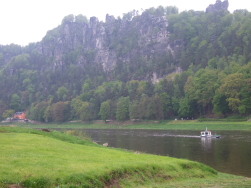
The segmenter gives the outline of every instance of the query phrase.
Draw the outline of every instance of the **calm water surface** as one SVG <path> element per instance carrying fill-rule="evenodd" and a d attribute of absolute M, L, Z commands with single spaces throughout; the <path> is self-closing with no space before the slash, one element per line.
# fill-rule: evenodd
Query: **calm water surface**
<path fill-rule="evenodd" d="M 176 131 L 160 130 L 101 130 L 85 129 L 84 131 L 91 136 L 93 140 L 101 144 L 108 142 L 110 147 L 122 148 L 130 150 L 135 150 L 147 153 L 186 159 L 201 162 L 208 165 L 221 172 L 251 177 L 251 132 L 245 131 L 221 131 L 213 132 L 213 134 L 218 134 L 222 135 L 222 138 L 202 138 L 198 136 L 201 132 L 197 131 L 188 131 L 180 130 Z"/>

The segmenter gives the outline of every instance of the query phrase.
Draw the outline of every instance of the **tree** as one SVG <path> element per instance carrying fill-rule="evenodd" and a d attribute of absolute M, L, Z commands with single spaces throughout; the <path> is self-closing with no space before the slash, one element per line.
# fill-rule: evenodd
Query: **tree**
<path fill-rule="evenodd" d="M 174 14 L 178 14 L 179 12 L 177 7 L 175 6 L 167 6 L 165 9 L 165 14 L 168 16 Z"/>
<path fill-rule="evenodd" d="M 74 98 L 71 102 L 71 105 L 70 105 L 72 109 L 71 112 L 73 118 L 80 118 L 81 110 L 80 111 L 82 104 L 83 106 L 83 101 L 78 98 Z"/>
<path fill-rule="evenodd" d="M 39 108 L 39 113 L 38 120 L 42 122 L 46 121 L 45 120 L 44 117 L 47 106 L 43 106 L 40 110 Z"/>
<path fill-rule="evenodd" d="M 21 94 L 21 104 L 23 109 L 24 107 L 24 109 L 29 106 L 29 97 L 30 93 L 27 91 L 23 91 Z"/>
<path fill-rule="evenodd" d="M 131 80 L 131 81 L 127 83 L 127 85 L 129 96 L 131 100 L 135 100 L 137 97 L 137 92 L 139 84 L 139 81 L 133 80 Z"/>
<path fill-rule="evenodd" d="M 242 102 L 241 101 L 241 90 L 243 86 L 244 82 L 244 78 L 242 73 L 235 73 L 229 75 L 224 79 L 223 83 L 218 90 L 220 94 L 224 94 L 227 98 L 226 100 L 228 103 L 228 104 L 232 111 L 237 112 L 238 112 L 238 109 Z"/>
<path fill-rule="evenodd" d="M 213 110 L 213 112 L 219 115 L 223 115 L 225 116 L 226 114 L 231 112 L 230 108 L 229 108 L 227 100 L 226 102 L 227 97 L 223 94 L 219 94 L 218 91 L 215 95 L 213 100 L 212 103 L 214 107 Z"/>
<path fill-rule="evenodd" d="M 85 93 L 83 92 L 88 92 L 91 88 L 91 79 L 89 78 L 86 80 L 85 81 L 82 87 L 82 92 Z"/>
<path fill-rule="evenodd" d="M 149 100 L 149 97 L 145 94 L 143 94 L 140 99 L 139 104 L 139 109 L 140 109 L 138 113 L 139 113 L 139 119 L 143 119 L 148 118 L 147 112 Z"/>
<path fill-rule="evenodd" d="M 195 115 L 196 108 L 194 100 L 190 100 L 189 98 L 185 97 L 181 99 L 180 98 L 180 102 L 179 107 L 180 105 L 179 112 L 179 116 L 182 117 L 194 117 Z"/>
<path fill-rule="evenodd" d="M 245 83 L 243 87 L 242 86 L 241 94 L 242 104 L 239 106 L 238 111 L 242 114 L 244 114 L 251 113 L 251 78 L 247 78 L 249 79 L 245 79 Z"/>
<path fill-rule="evenodd" d="M 116 117 L 117 120 L 125 120 L 129 118 L 129 97 L 120 97 L 118 100 L 117 104 Z"/>
<path fill-rule="evenodd" d="M 35 103 L 32 103 L 30 108 L 29 111 L 29 119 L 36 120 L 37 120 L 38 116 L 38 110 Z"/>
<path fill-rule="evenodd" d="M 66 121 L 70 119 L 71 115 L 71 105 L 70 107 L 71 102 L 70 101 L 66 101 L 65 103 L 64 101 L 64 121 Z"/>
<path fill-rule="evenodd" d="M 184 88 L 186 96 L 191 99 L 195 99 L 197 97 L 195 96 L 196 90 L 194 84 L 194 77 L 190 76 L 189 76 L 185 85 Z"/>
<path fill-rule="evenodd" d="M 66 24 L 69 23 L 74 22 L 74 18 L 75 18 L 73 14 L 71 14 L 69 15 L 64 17 L 62 21 L 62 24 Z"/>
<path fill-rule="evenodd" d="M 92 107 L 90 103 L 88 102 L 83 102 L 83 103 L 80 109 L 80 117 L 82 121 L 91 121 L 93 118 L 92 110 L 91 107 Z"/>
<path fill-rule="evenodd" d="M 65 106 L 64 102 L 60 101 L 61 102 L 58 102 L 53 105 L 53 110 L 52 108 L 53 112 L 53 117 L 54 121 L 59 122 L 63 122 L 65 120 L 64 113 L 64 106 Z"/>
<path fill-rule="evenodd" d="M 61 100 L 59 99 L 63 100 L 63 98 L 67 98 L 63 96 L 67 96 L 69 92 L 69 90 L 63 86 L 57 89 L 59 90 L 57 92 L 59 100 Z"/>
<path fill-rule="evenodd" d="M 13 110 L 18 111 L 20 110 L 20 98 L 17 94 L 13 94 L 11 100 L 10 106 L 11 106 Z"/>
<path fill-rule="evenodd" d="M 12 110 L 7 110 L 3 113 L 2 117 L 5 119 L 8 118 L 12 118 L 15 113 L 15 110 L 14 110 L 10 109 Z"/>
<path fill-rule="evenodd" d="M 195 76 L 194 79 L 195 98 L 201 106 L 203 106 L 204 110 L 207 106 L 208 108 L 208 113 L 212 112 L 211 111 L 212 101 L 215 94 L 215 84 L 217 80 L 217 78 L 216 71 L 212 70 L 204 69 L 202 69 L 198 71 Z"/>
<path fill-rule="evenodd" d="M 162 120 L 164 119 L 165 111 L 165 106 L 166 108 L 165 102 L 166 102 L 164 98 L 163 98 L 158 95 L 157 95 L 155 96 L 154 97 L 155 116 L 157 118 L 155 119 Z"/>
<path fill-rule="evenodd" d="M 136 119 L 140 118 L 140 114 L 139 103 L 137 100 L 134 100 L 134 101 L 130 103 L 129 109 L 130 119 Z"/>
<path fill-rule="evenodd" d="M 171 97 L 169 96 L 167 92 L 164 92 L 159 95 L 160 99 L 161 106 L 162 105 L 163 105 L 163 109 L 164 117 L 162 118 L 166 118 L 169 112 L 170 113 L 172 110 L 171 101 Z"/>
<path fill-rule="evenodd" d="M 111 100 L 106 100 L 108 101 L 103 102 L 100 107 L 100 114 L 103 121 L 104 119 L 105 123 L 107 119 L 111 117 Z"/>
<path fill-rule="evenodd" d="M 154 86 L 152 82 L 151 81 L 147 81 L 149 82 L 146 82 L 146 86 L 145 90 L 146 94 L 150 97 L 154 94 Z"/>
<path fill-rule="evenodd" d="M 49 104 L 48 102 L 43 101 L 39 103 L 36 103 L 38 104 L 33 103 L 30 109 L 30 116 L 29 118 L 33 120 L 44 121 L 45 121 L 44 116 L 45 111 Z"/>
<path fill-rule="evenodd" d="M 156 117 L 156 110 L 154 97 L 148 97 L 147 107 L 146 111 L 146 115 L 147 119 L 155 119 Z"/>
<path fill-rule="evenodd" d="M 45 119 L 45 122 L 51 122 L 52 120 L 52 107 L 50 106 L 48 106 L 45 110 L 43 118 Z"/>
<path fill-rule="evenodd" d="M 7 105 L 4 101 L 0 100 L 0 114 L 2 114 L 8 109 L 7 106 Z"/>
<path fill-rule="evenodd" d="M 78 14 L 80 15 L 75 16 L 75 22 L 78 23 L 82 23 L 80 24 L 84 23 L 88 23 L 88 21 L 87 17 L 82 15 L 83 14 Z"/>

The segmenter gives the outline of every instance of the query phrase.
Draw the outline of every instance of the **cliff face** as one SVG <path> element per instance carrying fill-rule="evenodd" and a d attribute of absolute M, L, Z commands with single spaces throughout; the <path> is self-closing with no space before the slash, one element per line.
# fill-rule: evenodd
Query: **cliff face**
<path fill-rule="evenodd" d="M 116 19 L 112 16 L 107 14 L 105 22 L 100 21 L 95 17 L 91 17 L 89 21 L 86 19 L 80 19 L 76 16 L 70 15 L 63 19 L 62 24 L 53 30 L 48 31 L 46 35 L 41 42 L 24 47 L 12 45 L 8 46 L 0 46 L 0 67 L 3 67 L 9 63 L 13 57 L 25 53 L 32 54 L 30 64 L 36 64 L 35 68 L 41 74 L 47 70 L 66 70 L 72 65 L 76 66 L 86 74 L 91 69 L 101 70 L 109 72 L 118 70 L 127 71 L 127 79 L 145 79 L 150 76 L 152 78 L 155 72 L 155 77 L 159 78 L 178 69 L 181 64 L 182 54 L 186 49 L 186 45 L 190 42 L 184 38 L 185 34 L 181 32 L 189 32 L 192 34 L 197 31 L 189 30 L 192 26 L 187 26 L 185 22 L 178 24 L 172 22 L 170 17 L 170 27 L 166 16 L 156 16 L 159 15 L 165 15 L 163 12 L 159 14 L 153 13 L 150 9 L 139 15 L 137 12 L 123 18 Z M 209 6 L 206 10 L 207 13 L 216 12 L 227 11 L 229 5 L 228 0 L 217 0 L 215 4 Z M 173 31 L 174 25 L 179 29 Z M 116 75 L 122 73 L 117 71 Z M 184 66 L 183 69 L 185 69 L 189 66 Z M 139 73 L 135 72 L 141 69 Z M 176 35 L 174 33 L 182 33 Z M 39 65 L 36 65 L 39 60 Z"/>
<path fill-rule="evenodd" d="M 229 4 L 228 0 L 224 0 L 223 3 L 221 0 L 217 0 L 215 4 L 212 4 L 207 7 L 206 11 L 207 13 L 212 12 L 224 11 L 228 11 L 228 8 Z"/>
<path fill-rule="evenodd" d="M 177 41 L 171 44 L 169 40 L 168 25 L 168 21 L 165 16 L 159 17 L 151 15 L 146 12 L 140 16 L 136 16 L 128 20 L 122 19 L 116 20 L 114 16 L 106 15 L 106 22 L 101 22 L 95 17 L 91 17 L 89 23 L 79 23 L 72 21 L 66 22 L 54 30 L 48 32 L 46 36 L 40 44 L 39 51 L 41 53 L 52 60 L 54 69 L 58 67 L 63 66 L 68 63 L 69 59 L 65 57 L 75 53 L 74 62 L 83 68 L 89 63 L 97 65 L 102 65 L 104 71 L 109 71 L 114 70 L 114 68 L 118 62 L 122 62 L 128 64 L 132 63 L 132 59 L 139 57 L 144 58 L 149 62 L 153 56 L 166 54 L 169 53 L 175 56 L 175 52 L 177 51 L 178 47 L 183 45 L 182 41 L 178 42 Z"/>

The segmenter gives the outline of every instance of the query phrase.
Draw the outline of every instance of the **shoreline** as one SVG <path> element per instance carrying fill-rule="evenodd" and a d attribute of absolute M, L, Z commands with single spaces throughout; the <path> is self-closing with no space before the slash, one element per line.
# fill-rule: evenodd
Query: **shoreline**
<path fill-rule="evenodd" d="M 206 129 L 206 126 L 210 130 L 214 131 L 218 130 L 239 131 L 251 131 L 251 121 L 239 122 L 200 122 L 197 120 L 167 120 L 161 122 L 157 121 L 143 121 L 137 122 L 125 121 L 121 122 L 117 121 L 113 121 L 108 123 L 104 123 L 103 121 L 94 121 L 90 123 L 77 121 L 72 122 L 56 123 L 13 123 L 1 124 L 0 126 L 12 126 L 16 127 L 35 128 L 45 128 L 50 129 L 54 128 L 79 129 L 141 129 L 164 130 L 191 130 L 202 131 Z"/>
<path fill-rule="evenodd" d="M 56 131 L 50 132 L 14 127 L 0 127 L 0 133 L 2 137 L 1 144 L 10 146 L 3 148 L 2 154 L 6 162 L 2 166 L 0 186 L 6 187 L 17 186 L 21 188 L 28 187 L 56 187 L 60 186 L 67 187 L 71 186 L 76 187 L 110 187 L 114 186 L 127 187 L 138 187 L 139 185 L 147 187 L 211 187 L 212 185 L 233 187 L 240 186 L 247 187 L 251 185 L 251 178 L 242 176 L 238 176 L 219 172 L 208 166 L 201 163 L 185 159 L 179 159 L 171 157 L 139 153 L 101 146 L 87 140 L 83 140 L 77 137 Z M 10 166 L 17 169 L 22 168 L 22 172 L 16 173 L 12 170 L 10 170 Z M 31 175 L 27 177 L 23 177 L 23 173 Z M 48 170 L 54 167 L 54 171 Z M 72 163 L 65 163 L 66 160 Z M 3 173 L 4 171 L 9 173 Z"/>

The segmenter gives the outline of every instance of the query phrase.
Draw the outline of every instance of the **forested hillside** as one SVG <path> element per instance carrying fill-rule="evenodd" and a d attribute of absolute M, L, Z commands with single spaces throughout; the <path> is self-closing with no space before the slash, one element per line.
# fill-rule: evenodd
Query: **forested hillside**
<path fill-rule="evenodd" d="M 107 15 L 105 22 L 99 21 L 95 16 L 88 19 L 82 15 L 70 15 L 65 17 L 59 26 L 47 32 L 46 36 L 39 43 L 32 43 L 24 47 L 15 44 L 7 45 L 0 45 L 0 113 L 6 118 L 16 111 L 26 111 L 29 119 L 47 122 L 55 121 L 59 122 L 77 119 L 87 120 L 104 119 L 115 119 L 119 120 L 136 119 L 155 119 L 160 120 L 175 117 L 197 118 L 204 115 L 215 114 L 222 116 L 234 113 L 249 115 L 251 110 L 251 13 L 246 10 L 237 10 L 232 13 L 227 12 L 228 1 L 222 2 L 218 0 L 215 5 L 210 5 L 205 11 L 186 11 L 179 13 L 177 7 L 166 7 L 150 8 L 141 13 L 134 11 L 127 13 L 121 18 Z"/>

